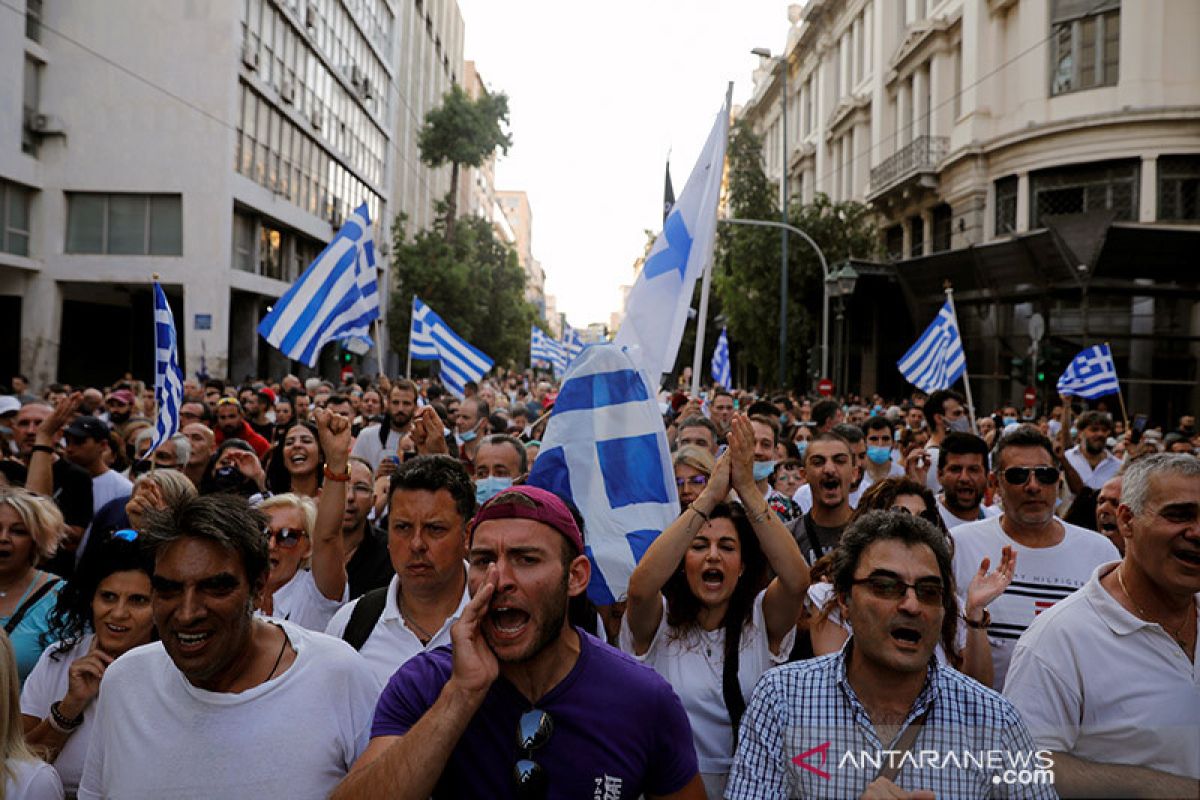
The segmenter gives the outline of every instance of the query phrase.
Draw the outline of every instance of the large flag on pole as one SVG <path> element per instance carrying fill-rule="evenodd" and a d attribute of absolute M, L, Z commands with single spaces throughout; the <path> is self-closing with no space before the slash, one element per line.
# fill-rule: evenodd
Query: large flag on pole
<path fill-rule="evenodd" d="M 628 297 L 625 316 L 615 340 L 616 344 L 630 348 L 636 363 L 656 382 L 662 374 L 672 372 L 686 322 L 696 280 L 702 273 L 713 252 L 726 145 L 729 109 L 723 105 L 714 123 L 704 147 L 678 199 L 663 226 Z"/>
<path fill-rule="evenodd" d="M 925 392 L 930 392 L 945 389 L 952 385 L 965 371 L 965 357 L 959 330 L 951 303 L 948 299 L 933 322 L 897 364 L 900 372 L 910 383 Z"/>
<path fill-rule="evenodd" d="M 560 376 L 566 371 L 566 354 L 562 344 L 558 341 L 547 335 L 537 326 L 531 326 L 531 337 L 530 356 L 531 362 L 543 362 L 552 368 L 556 376 Z"/>
<path fill-rule="evenodd" d="M 1069 364 L 1057 383 L 1057 389 L 1060 394 L 1091 400 L 1119 392 L 1120 387 L 1110 349 L 1106 343 L 1089 347 L 1080 352 Z"/>
<path fill-rule="evenodd" d="M 731 369 L 726 328 L 723 327 L 712 356 L 711 367 L 711 372 L 714 382 L 728 390 L 732 388 L 731 383 Z"/>
<path fill-rule="evenodd" d="M 159 283 L 154 281 L 155 348 L 155 391 L 157 410 L 157 419 L 153 438 L 147 456 L 179 430 L 179 410 L 182 404 L 183 392 L 183 374 L 178 361 L 177 337 L 172 312 L 165 295 Z"/>
<path fill-rule="evenodd" d="M 610 604 L 626 595 L 629 576 L 649 545 L 679 514 L 674 474 L 661 414 L 653 391 L 626 351 L 613 343 L 589 346 L 570 367 L 556 400 L 539 456 L 527 481 L 573 502 L 587 521 L 585 536 L 587 554 L 594 565 L 588 594 L 597 605 Z"/>
<path fill-rule="evenodd" d="M 436 360 L 440 362 L 440 376 L 445 387 L 459 398 L 464 396 L 466 382 L 471 381 L 477 382 L 493 367 L 494 361 L 456 334 L 433 310 L 414 295 L 410 333 L 410 355 L 413 360 Z"/>
<path fill-rule="evenodd" d="M 258 326 L 258 332 L 270 343 L 290 358 L 314 367 L 324 344 L 334 340 L 357 339 L 370 343 L 369 329 L 371 322 L 379 317 L 379 295 L 372 230 L 366 203 L 353 212 L 329 244 L 305 271 L 298 281 L 280 299 Z"/>

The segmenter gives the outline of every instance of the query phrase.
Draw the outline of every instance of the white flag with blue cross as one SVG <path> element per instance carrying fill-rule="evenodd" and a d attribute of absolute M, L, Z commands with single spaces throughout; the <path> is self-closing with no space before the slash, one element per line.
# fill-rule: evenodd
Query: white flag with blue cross
<path fill-rule="evenodd" d="M 1087 347 L 1075 357 L 1058 380 L 1057 389 L 1061 395 L 1074 396 L 1090 400 L 1120 392 L 1120 386 L 1109 346 L 1104 344 Z"/>
<path fill-rule="evenodd" d="M 179 430 L 179 412 L 183 399 L 183 375 L 178 359 L 177 335 L 171 308 L 158 281 L 153 283 L 154 293 L 155 357 L 155 391 L 157 410 L 157 417 L 153 439 L 145 458 Z"/>

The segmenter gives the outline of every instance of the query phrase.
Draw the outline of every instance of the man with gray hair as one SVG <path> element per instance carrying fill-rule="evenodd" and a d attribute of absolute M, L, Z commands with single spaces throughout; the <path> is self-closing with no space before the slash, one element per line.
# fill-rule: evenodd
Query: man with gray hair
<path fill-rule="evenodd" d="M 180 433 L 176 433 L 160 445 L 150 456 L 153 467 L 157 469 L 183 469 L 187 464 L 191 456 L 191 443 L 187 436 Z M 154 438 L 156 431 L 152 428 L 146 428 L 138 432 L 134 440 L 136 459 L 130 470 L 136 474 L 138 470 L 138 462 L 146 460 L 146 454 Z"/>
<path fill-rule="evenodd" d="M 1038 617 L 1016 644 L 1004 692 L 1022 713 L 1038 745 L 1054 752 L 1056 787 L 1063 796 L 1200 797 L 1200 687 L 1196 675 L 1197 615 L 1200 604 L 1200 460 L 1184 454 L 1154 454 L 1134 461 L 1125 468 L 1117 521 L 1126 544 L 1124 559 L 1099 565 L 1083 588 Z"/>

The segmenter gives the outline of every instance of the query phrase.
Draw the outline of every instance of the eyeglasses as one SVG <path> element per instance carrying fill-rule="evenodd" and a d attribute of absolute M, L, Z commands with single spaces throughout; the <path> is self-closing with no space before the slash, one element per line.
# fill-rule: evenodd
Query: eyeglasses
<path fill-rule="evenodd" d="M 858 579 L 851 582 L 852 586 L 863 584 L 867 585 L 869 591 L 878 598 L 890 600 L 899 600 L 905 597 L 909 588 L 913 589 L 919 602 L 928 605 L 941 605 L 945 589 L 941 581 L 936 579 L 922 579 L 913 584 L 906 583 L 893 576 L 875 574 L 862 579 Z"/>
<path fill-rule="evenodd" d="M 297 546 L 302 538 L 308 534 L 301 529 L 283 528 L 277 531 L 265 530 L 264 534 L 269 542 L 274 539 L 276 546 L 282 548 L 291 549 Z"/>
<path fill-rule="evenodd" d="M 539 709 L 533 709 L 522 714 L 518 721 L 517 732 L 517 743 L 524 756 L 515 763 L 513 774 L 518 796 L 523 799 L 544 798 L 548 795 L 548 779 L 542 766 L 531 759 L 532 751 L 542 747 L 547 743 L 553 732 L 553 721 L 549 714 Z"/>
<path fill-rule="evenodd" d="M 696 475 L 688 478 L 677 477 L 675 480 L 677 487 L 681 489 L 686 485 L 701 486 L 706 486 L 709 477 L 702 475 Z"/>
<path fill-rule="evenodd" d="M 1026 484 L 1031 474 L 1035 477 L 1038 483 L 1044 486 L 1056 485 L 1060 474 L 1059 468 L 1052 466 L 1044 466 L 1040 467 L 1011 467 L 1004 470 L 1002 474 L 1006 482 L 1015 486 L 1022 486 Z"/>

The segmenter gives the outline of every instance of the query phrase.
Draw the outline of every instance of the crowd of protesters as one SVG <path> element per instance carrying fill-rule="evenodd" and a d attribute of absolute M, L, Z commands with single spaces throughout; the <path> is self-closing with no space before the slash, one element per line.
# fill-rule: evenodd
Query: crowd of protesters
<path fill-rule="evenodd" d="M 154 449 L 155 392 L 129 375 L 107 387 L 31 386 L 19 375 L 0 391 L 0 685 L 7 706 L 0 716 L 0 799 L 16 797 L 542 797 L 639 798 L 1200 796 L 1200 667 L 1195 659 L 1200 601 L 1200 438 L 1193 416 L 1130 426 L 1103 406 L 1062 398 L 1043 414 L 1007 405 L 981 414 L 953 390 L 889 400 L 709 388 L 692 396 L 686 376 L 659 397 L 682 513 L 643 550 L 621 601 L 599 608 L 589 602 L 588 520 L 567 500 L 524 483 L 539 454 L 558 384 L 533 374 L 505 372 L 452 396 L 435 380 L 363 380 L 185 381 L 178 432 Z M 880 765 L 849 758 L 866 751 L 903 757 Z M 976 757 L 1000 752 L 1019 765 Z"/>

